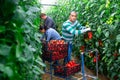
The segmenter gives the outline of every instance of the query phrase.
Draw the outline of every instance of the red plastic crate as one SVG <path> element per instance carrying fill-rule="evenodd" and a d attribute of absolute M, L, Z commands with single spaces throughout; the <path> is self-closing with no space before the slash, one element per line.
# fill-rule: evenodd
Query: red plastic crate
<path fill-rule="evenodd" d="M 44 43 L 43 46 L 42 53 L 43 51 L 42 57 L 44 60 L 51 61 L 59 60 L 65 58 L 67 56 L 68 48 L 68 44 L 66 43 L 61 43 L 63 44 L 59 43 L 61 44 L 56 43 L 58 44 L 54 43 L 53 44 L 51 43 Z M 58 40 L 59 42 L 61 41 L 59 40 Z M 57 41 L 56 40 L 56 42 L 57 42 Z"/>
<path fill-rule="evenodd" d="M 54 75 L 62 77 L 66 77 L 78 72 L 82 69 L 81 68 L 80 64 L 77 64 L 71 67 L 61 66 L 63 65 L 55 66 L 54 69 Z"/>

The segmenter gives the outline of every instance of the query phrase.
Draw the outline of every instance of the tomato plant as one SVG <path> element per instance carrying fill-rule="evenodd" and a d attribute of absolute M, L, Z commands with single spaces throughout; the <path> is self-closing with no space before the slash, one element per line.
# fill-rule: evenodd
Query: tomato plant
<path fill-rule="evenodd" d="M 92 31 L 92 36 L 91 33 L 88 40 L 84 35 L 82 35 L 76 36 L 74 39 L 74 43 L 73 54 L 80 56 L 80 46 L 82 46 L 84 45 L 87 50 L 99 49 L 98 50 L 100 55 L 99 66 L 99 73 L 106 75 L 108 77 L 113 80 L 117 76 L 118 80 L 120 77 L 120 67 L 116 67 L 120 65 L 119 60 L 120 62 L 120 21 L 120 7 L 119 0 L 112 1 L 112 0 L 74 0 L 59 0 L 58 5 L 58 6 L 53 7 L 53 9 L 49 11 L 48 12 L 49 15 L 52 16 L 56 23 L 58 27 L 58 31 L 61 33 L 62 26 L 63 22 L 67 20 L 69 16 L 69 13 L 74 10 L 75 11 L 78 13 L 78 19 L 82 26 L 91 27 Z M 93 58 L 95 57 L 90 57 L 89 53 L 85 53 L 85 62 L 87 67 L 93 69 L 94 69 L 95 65 L 93 62 Z M 94 55 L 90 55 L 92 56 Z"/>
<path fill-rule="evenodd" d="M 41 57 L 40 59 L 41 51 L 41 43 L 39 39 L 40 35 L 38 32 L 38 28 L 40 21 L 39 17 L 40 11 L 40 5 L 38 1 L 36 0 L 0 0 L 0 6 L 1 4 L 0 11 L 0 79 L 5 80 L 31 80 L 35 79 L 36 80 L 40 80 L 41 77 L 40 77 L 43 72 L 42 69 L 43 66 L 45 66 L 42 62 Z"/>

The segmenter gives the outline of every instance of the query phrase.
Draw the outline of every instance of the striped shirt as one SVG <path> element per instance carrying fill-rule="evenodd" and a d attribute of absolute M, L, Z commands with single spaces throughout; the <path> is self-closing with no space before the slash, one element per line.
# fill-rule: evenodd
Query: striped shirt
<path fill-rule="evenodd" d="M 81 26 L 79 22 L 76 20 L 73 24 L 71 21 L 67 20 L 67 21 L 63 23 L 62 30 L 62 38 L 67 42 L 72 42 L 75 35 L 77 35 L 81 34 L 81 30 L 86 28 L 82 26 Z"/>

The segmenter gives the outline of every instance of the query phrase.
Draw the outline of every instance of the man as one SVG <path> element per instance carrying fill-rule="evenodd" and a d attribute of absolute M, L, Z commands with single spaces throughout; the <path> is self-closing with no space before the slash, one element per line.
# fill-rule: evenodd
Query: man
<path fill-rule="evenodd" d="M 44 33 L 44 37 L 47 42 L 49 42 L 51 40 L 60 40 L 61 38 L 60 34 L 54 29 L 53 28 L 49 28 L 45 26 L 40 26 L 40 30 L 39 28 L 40 32 Z M 43 37 L 42 38 L 43 40 Z"/>
<path fill-rule="evenodd" d="M 67 58 L 64 59 L 64 61 L 65 63 L 70 61 L 71 59 L 72 47 L 72 43 L 75 35 L 79 35 L 88 31 L 90 31 L 90 28 L 86 28 L 80 25 L 80 23 L 76 20 L 77 18 L 77 13 L 74 11 L 72 11 L 69 16 L 69 19 L 63 23 L 62 30 L 62 37 L 67 43 L 68 41 L 68 54 Z"/>
<path fill-rule="evenodd" d="M 44 27 L 45 26 L 40 26 L 39 31 L 40 29 L 40 32 L 44 33 L 45 40 L 45 42 L 49 42 L 51 40 L 61 40 L 61 36 L 59 34 L 55 29 L 51 28 L 47 28 L 46 26 Z M 54 65 L 55 64 L 60 64 L 58 63 L 60 62 L 56 61 L 52 64 Z M 42 39 L 41 40 L 44 39 L 42 35 Z M 44 40 L 43 40 L 43 41 L 44 41 Z"/>
<path fill-rule="evenodd" d="M 55 24 L 52 18 L 48 17 L 45 13 L 41 13 L 40 18 L 44 20 L 44 26 L 46 26 L 46 27 L 55 29 Z"/>

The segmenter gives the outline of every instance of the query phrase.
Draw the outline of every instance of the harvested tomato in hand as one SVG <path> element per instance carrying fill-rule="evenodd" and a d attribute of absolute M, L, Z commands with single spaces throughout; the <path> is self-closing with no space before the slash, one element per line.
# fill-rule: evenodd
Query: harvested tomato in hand
<path fill-rule="evenodd" d="M 92 39 L 93 35 L 91 31 L 90 31 L 86 34 L 88 34 L 88 39 Z"/>

